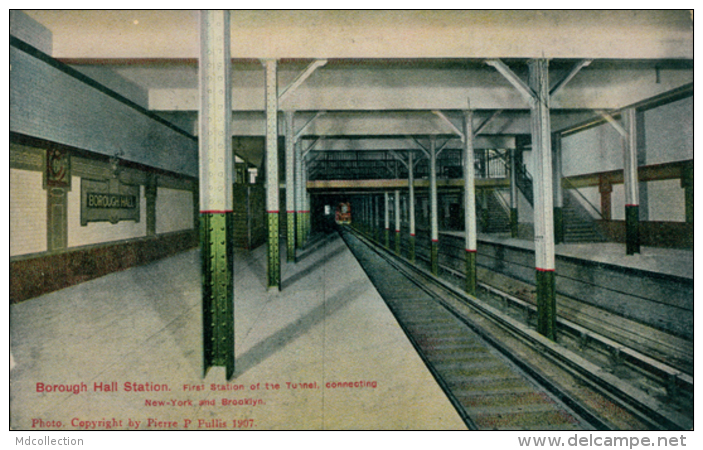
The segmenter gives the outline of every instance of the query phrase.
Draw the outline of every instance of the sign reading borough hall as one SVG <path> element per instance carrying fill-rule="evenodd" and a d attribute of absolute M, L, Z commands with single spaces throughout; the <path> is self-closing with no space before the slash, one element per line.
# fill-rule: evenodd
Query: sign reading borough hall
<path fill-rule="evenodd" d="M 107 221 L 113 224 L 125 220 L 132 220 L 139 223 L 140 217 L 140 186 L 124 184 L 115 178 L 102 181 L 81 179 L 81 225 L 85 226 L 89 222 Z"/>

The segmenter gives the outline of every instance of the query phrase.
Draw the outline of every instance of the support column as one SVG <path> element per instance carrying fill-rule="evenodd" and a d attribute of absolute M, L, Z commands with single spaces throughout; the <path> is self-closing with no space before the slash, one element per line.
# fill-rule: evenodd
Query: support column
<path fill-rule="evenodd" d="M 601 214 L 604 220 L 611 220 L 612 216 L 612 207 L 611 194 L 613 189 L 610 180 L 602 174 L 599 177 L 599 190 L 600 196 Z"/>
<path fill-rule="evenodd" d="M 693 223 L 694 210 L 693 195 L 693 164 L 691 163 L 685 166 L 682 170 L 681 182 L 681 186 L 684 190 L 685 200 L 685 219 L 686 223 Z"/>
<path fill-rule="evenodd" d="M 411 263 L 415 264 L 416 260 L 415 248 L 416 246 L 415 237 L 415 201 L 414 178 L 414 170 L 413 153 L 411 150 L 408 154 L 408 174 L 409 196 L 408 202 L 409 218 L 409 256 Z"/>
<path fill-rule="evenodd" d="M 368 219 L 367 218 L 368 225 L 368 233 L 371 238 L 373 238 L 374 228 L 374 222 L 373 199 L 373 195 L 369 194 L 367 197 L 367 209 Z"/>
<path fill-rule="evenodd" d="M 304 203 L 303 174 L 303 167 L 302 144 L 299 138 L 294 145 L 295 159 L 294 157 L 295 175 L 295 199 L 296 221 L 296 248 L 301 249 L 304 245 L 304 219 L 303 215 Z"/>
<path fill-rule="evenodd" d="M 380 199 L 379 195 L 374 195 L 374 241 L 380 242 L 381 237 L 380 235 L 381 233 L 380 228 L 381 230 L 380 205 Z"/>
<path fill-rule="evenodd" d="M 476 212 L 475 203 L 475 181 L 474 158 L 472 116 L 472 111 L 468 110 L 464 112 L 464 142 L 463 167 L 464 189 L 464 218 L 465 240 L 465 291 L 471 295 L 476 295 L 476 285 L 477 281 L 476 270 L 477 242 Z"/>
<path fill-rule="evenodd" d="M 645 115 L 644 111 L 636 111 L 635 115 L 635 119 L 637 154 L 637 163 L 638 167 L 647 165 L 647 155 L 646 136 L 645 121 L 644 119 Z M 638 188 L 639 221 L 649 221 L 649 208 L 648 185 L 648 181 L 638 181 Z"/>
<path fill-rule="evenodd" d="M 400 204 L 400 191 L 395 189 L 394 204 L 394 209 L 395 213 L 394 217 L 395 221 L 395 251 L 396 255 L 400 255 L 400 232 L 401 228 L 400 221 L 401 217 Z"/>
<path fill-rule="evenodd" d="M 509 149 L 510 173 L 510 208 L 509 217 L 511 238 L 517 238 L 519 233 L 518 226 L 518 198 L 517 173 L 517 150 L 513 148 Z"/>
<path fill-rule="evenodd" d="M 285 166 L 286 170 L 285 174 L 286 182 L 286 219 L 287 227 L 286 232 L 287 254 L 287 262 L 295 262 L 296 226 L 295 187 L 295 141 L 294 118 L 294 111 L 285 111 L 285 122 L 286 126 L 285 143 Z"/>
<path fill-rule="evenodd" d="M 365 198 L 362 194 L 359 197 L 359 209 L 358 207 L 359 219 L 360 231 L 364 232 L 366 227 L 366 219 Z"/>
<path fill-rule="evenodd" d="M 549 114 L 549 88 L 548 61 L 543 58 L 529 61 L 530 85 L 536 96 L 531 100 L 532 149 L 534 164 L 534 210 L 538 322 L 537 327 L 538 332 L 553 340 L 556 338 L 556 305 L 553 207 L 551 145 L 550 119 Z"/>
<path fill-rule="evenodd" d="M 389 196 L 388 192 L 384 192 L 384 246 L 389 249 L 390 248 L 389 235 Z"/>
<path fill-rule="evenodd" d="M 303 187 L 304 209 L 303 213 L 304 221 L 304 233 L 303 240 L 306 244 L 310 236 L 312 223 L 311 218 L 311 197 L 309 192 L 307 189 L 308 174 L 307 169 L 307 162 L 303 159 Z"/>
<path fill-rule="evenodd" d="M 369 217 L 368 219 L 369 227 L 369 235 L 373 240 L 374 228 L 374 222 L 376 221 L 376 217 L 374 216 L 373 205 L 373 194 L 369 194 L 369 195 L 367 199 L 368 205 L 367 209 Z"/>
<path fill-rule="evenodd" d="M 157 186 L 157 178 L 156 174 L 148 174 L 145 186 L 146 210 L 146 232 L 147 236 L 156 236 L 156 200 L 158 187 Z"/>
<path fill-rule="evenodd" d="M 553 209 L 554 221 L 554 238 L 555 244 L 564 242 L 563 203 L 563 193 L 561 181 L 562 177 L 562 159 L 561 136 L 560 134 L 554 134 L 554 138 L 552 143 L 553 163 L 553 183 L 554 205 Z"/>
<path fill-rule="evenodd" d="M 234 329 L 233 254 L 232 236 L 233 232 L 233 155 L 231 145 L 231 100 L 229 11 L 201 11 L 199 23 L 200 30 L 199 88 L 200 92 L 199 138 L 200 235 L 202 282 L 203 356 L 203 377 L 211 366 L 225 366 L 227 380 L 234 375 Z"/>
<path fill-rule="evenodd" d="M 630 255 L 636 253 L 640 253 L 639 218 L 639 186 L 638 177 L 636 129 L 636 113 L 633 107 L 622 112 L 623 127 L 626 131 L 623 148 L 624 152 L 624 178 L 625 200 L 626 240 L 626 254 Z"/>
<path fill-rule="evenodd" d="M 280 262 L 279 239 L 279 178 L 278 155 L 278 123 L 277 119 L 278 107 L 277 78 L 277 61 L 273 59 L 264 60 L 265 72 L 266 140 L 266 207 L 268 227 L 268 240 L 267 287 L 280 289 Z"/>
<path fill-rule="evenodd" d="M 430 143 L 430 195 L 431 217 L 431 271 L 434 275 L 438 275 L 438 257 L 439 251 L 438 228 L 438 215 L 437 192 L 436 158 L 436 137 L 432 136 Z"/>

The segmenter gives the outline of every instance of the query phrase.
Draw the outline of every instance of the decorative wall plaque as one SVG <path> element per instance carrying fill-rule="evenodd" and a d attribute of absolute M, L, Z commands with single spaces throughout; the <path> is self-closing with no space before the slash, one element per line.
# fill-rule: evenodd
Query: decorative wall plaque
<path fill-rule="evenodd" d="M 47 150 L 45 178 L 46 187 L 66 187 L 70 188 L 71 177 L 70 162 L 70 155 L 66 149 L 50 148 Z"/>
<path fill-rule="evenodd" d="M 81 225 L 85 226 L 89 222 L 107 221 L 114 224 L 124 220 L 132 220 L 139 223 L 140 217 L 140 186 L 124 184 L 117 179 L 110 179 L 102 181 L 86 179 L 81 180 Z"/>

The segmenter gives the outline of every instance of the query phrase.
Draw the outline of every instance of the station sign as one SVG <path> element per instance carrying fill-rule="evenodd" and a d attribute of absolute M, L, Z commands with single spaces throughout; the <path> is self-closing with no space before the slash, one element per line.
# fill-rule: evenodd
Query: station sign
<path fill-rule="evenodd" d="M 97 222 L 106 221 L 114 224 L 120 221 L 129 220 L 140 222 L 140 185 L 125 184 L 116 179 L 99 180 L 81 179 L 81 225 L 85 226 L 90 222 Z"/>

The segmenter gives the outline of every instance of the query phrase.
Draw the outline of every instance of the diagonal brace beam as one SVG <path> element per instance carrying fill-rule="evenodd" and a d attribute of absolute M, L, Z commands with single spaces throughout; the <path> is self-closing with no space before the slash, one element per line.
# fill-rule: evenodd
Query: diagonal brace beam
<path fill-rule="evenodd" d="M 609 123 L 613 126 L 613 127 L 623 138 L 628 139 L 629 134 L 617 120 L 613 116 L 608 113 L 604 111 L 598 111 L 598 114 Z"/>
<path fill-rule="evenodd" d="M 409 138 L 413 140 L 424 154 L 428 159 L 430 156 L 429 149 L 419 142 L 417 138 L 413 136 L 409 136 Z"/>
<path fill-rule="evenodd" d="M 395 151 L 391 150 L 388 152 L 395 158 L 399 161 L 407 168 L 409 167 L 408 165 L 408 161 L 407 163 L 404 158 L 397 154 Z"/>
<path fill-rule="evenodd" d="M 454 137 L 450 137 L 440 146 L 436 149 L 436 153 L 435 156 L 438 157 L 441 152 L 445 149 L 447 145 Z"/>
<path fill-rule="evenodd" d="M 284 102 L 311 74 L 319 67 L 323 66 L 328 63 L 326 59 L 314 60 L 291 84 L 289 84 L 278 97 L 279 104 L 280 103 Z"/>
<path fill-rule="evenodd" d="M 574 66 L 568 74 L 552 88 L 549 95 L 553 97 L 564 88 L 565 85 L 574 78 L 579 71 L 585 67 L 589 66 L 593 60 L 586 59 L 581 61 L 574 65 Z"/>
<path fill-rule="evenodd" d="M 311 119 L 307 121 L 295 135 L 295 140 L 301 139 L 300 138 L 308 127 L 318 118 L 323 115 L 326 114 L 326 111 L 318 111 Z"/>
<path fill-rule="evenodd" d="M 487 64 L 493 67 L 507 79 L 519 92 L 528 103 L 536 101 L 537 95 L 533 89 L 531 88 L 504 63 L 500 60 L 497 59 L 493 60 L 486 60 L 486 64 Z"/>
<path fill-rule="evenodd" d="M 491 116 L 487 118 L 477 127 L 473 133 L 473 137 L 480 135 L 491 122 L 500 115 L 503 111 L 504 110 L 496 110 Z"/>
<path fill-rule="evenodd" d="M 308 149 L 303 150 L 302 154 L 302 158 L 305 159 L 307 155 L 313 148 L 316 144 L 322 140 L 322 136 L 318 137 L 306 148 Z"/>
<path fill-rule="evenodd" d="M 461 138 L 462 142 L 464 142 L 465 138 L 465 136 L 463 132 L 455 125 L 449 119 L 442 111 L 437 110 L 433 110 L 432 113 L 436 115 L 446 123 L 447 123 L 454 132 Z"/>

